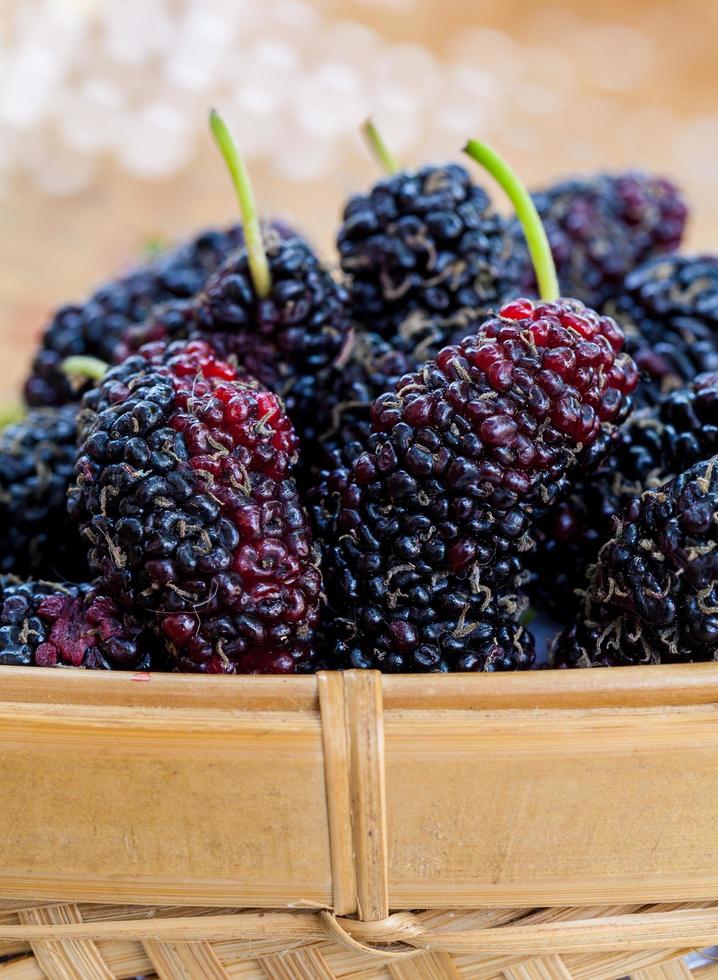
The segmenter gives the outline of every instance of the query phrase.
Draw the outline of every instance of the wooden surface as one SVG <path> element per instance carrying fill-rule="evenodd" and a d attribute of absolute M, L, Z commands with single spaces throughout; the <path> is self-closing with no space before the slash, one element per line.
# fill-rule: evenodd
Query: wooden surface
<path fill-rule="evenodd" d="M 375 675 L 359 674 L 355 694 L 350 683 L 343 713 L 359 740 L 348 757 L 357 895 L 370 909 L 381 893 L 381 880 L 372 883 L 373 852 L 386 826 L 388 905 L 392 909 L 591 904 L 709 899 L 718 893 L 718 843 L 714 818 L 718 795 L 718 665 L 561 672 L 547 693 L 547 674 L 441 677 L 378 678 L 383 707 L 385 798 L 380 787 L 381 739 L 365 757 L 361 732 L 375 712 L 362 685 Z M 0 774 L 4 803 L 0 811 L 0 894 L 6 898 L 286 908 L 332 906 L 332 854 L 343 850 L 331 847 L 323 746 L 328 724 L 345 724 L 339 710 L 321 713 L 316 678 L 198 678 L 152 675 L 150 680 L 58 670 L 0 668 Z M 357 807 L 366 808 L 366 823 L 357 822 Z"/>

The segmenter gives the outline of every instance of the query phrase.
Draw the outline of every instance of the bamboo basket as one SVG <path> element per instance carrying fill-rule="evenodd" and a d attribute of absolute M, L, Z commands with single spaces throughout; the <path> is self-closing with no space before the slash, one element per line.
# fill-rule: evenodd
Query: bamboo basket
<path fill-rule="evenodd" d="M 628 975 L 638 980 L 717 980 L 718 963 L 690 971 L 684 955 L 718 941 L 718 664 L 497 675 L 384 676 L 362 670 L 305 677 L 224 678 L 0 668 L 0 980 L 127 978 L 268 978 L 272 980 L 491 980 L 609 980 Z"/>

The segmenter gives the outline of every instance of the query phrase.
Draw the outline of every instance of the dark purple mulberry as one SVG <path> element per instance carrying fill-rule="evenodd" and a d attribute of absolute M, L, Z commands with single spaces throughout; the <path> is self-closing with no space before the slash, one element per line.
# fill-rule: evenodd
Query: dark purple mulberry
<path fill-rule="evenodd" d="M 644 402 L 653 402 L 667 391 L 681 387 L 701 373 L 718 371 L 718 257 L 709 255 L 693 257 L 675 255 L 656 259 L 628 274 L 622 294 L 607 305 L 606 310 L 620 322 L 627 334 L 627 349 L 631 351 L 643 375 L 643 383 L 639 389 L 639 398 Z"/>
<path fill-rule="evenodd" d="M 704 661 L 718 659 L 718 456 L 700 462 L 662 487 L 632 499 L 617 522 L 612 538 L 601 548 L 584 597 L 580 616 L 556 641 L 551 655 L 554 666 L 615 666 L 635 664 Z"/>
<path fill-rule="evenodd" d="M 679 190 L 667 180 L 639 172 L 627 172 L 614 175 L 602 174 L 586 179 L 572 179 L 564 181 L 532 195 L 548 236 L 563 294 L 577 297 L 591 307 L 600 308 L 606 300 L 620 292 L 627 275 L 638 265 L 654 256 L 674 251 L 680 245 L 687 217 L 687 207 Z M 536 289 L 533 270 L 519 221 L 515 219 L 511 226 L 513 242 L 512 274 L 516 280 L 515 290 L 522 294 Z"/>
<path fill-rule="evenodd" d="M 576 591 L 585 588 L 587 568 L 595 562 L 600 547 L 610 535 L 615 515 L 620 514 L 630 500 L 645 490 L 658 488 L 695 463 L 718 453 L 718 375 L 705 375 L 696 379 L 692 386 L 669 393 L 658 404 L 636 411 L 617 433 L 611 452 L 594 470 L 579 479 L 567 498 L 539 523 L 536 530 L 537 548 L 530 558 L 533 579 L 531 591 L 538 604 L 549 609 L 564 622 L 574 615 L 578 602 Z"/>
<path fill-rule="evenodd" d="M 131 269 L 100 287 L 84 303 L 66 305 L 57 310 L 43 334 L 40 349 L 35 358 L 25 388 L 25 400 L 32 406 L 59 405 L 79 399 L 83 389 L 73 385 L 61 370 L 62 361 L 69 356 L 84 355 L 94 356 L 109 363 L 116 361 L 116 351 L 129 325 L 143 321 L 154 306 L 174 300 L 189 298 L 199 292 L 231 252 L 243 244 L 243 232 L 238 224 L 223 230 L 209 230 L 148 262 Z M 279 237 L 294 237 L 295 233 L 282 222 L 273 221 L 270 226 Z"/>
<path fill-rule="evenodd" d="M 99 386 L 85 395 L 80 421 L 81 449 L 68 507 L 90 542 L 90 561 L 105 590 L 125 607 L 142 609 L 169 650 L 171 662 L 181 670 L 213 672 L 293 672 L 314 667 L 312 639 L 318 617 L 321 583 L 305 515 L 292 476 L 298 440 L 277 396 L 238 375 L 234 368 L 218 359 L 206 341 L 150 345 L 109 372 Z"/>
<path fill-rule="evenodd" d="M 66 515 L 66 495 L 76 458 L 76 404 L 58 408 L 33 409 L 19 421 L 8 426 L 0 432 L 0 572 L 79 580 L 87 577 L 86 550 L 76 528 Z"/>
<path fill-rule="evenodd" d="M 349 336 L 348 294 L 345 289 L 322 265 L 307 244 L 299 238 L 283 239 L 276 235 L 265 235 L 265 248 L 270 269 L 271 291 L 265 299 L 259 298 L 252 284 L 247 250 L 237 250 L 209 280 L 203 290 L 190 302 L 170 304 L 127 332 L 124 345 L 117 356 L 121 359 L 149 342 L 194 339 L 208 340 L 220 358 L 239 366 L 266 387 L 283 397 L 290 416 L 301 434 L 306 426 L 312 426 L 322 398 L 324 378 Z"/>
<path fill-rule="evenodd" d="M 503 220 L 495 213 L 485 192 L 472 182 L 466 170 L 457 164 L 427 166 L 417 171 L 402 171 L 375 184 L 368 194 L 358 194 L 347 202 L 337 240 L 343 270 L 350 276 L 354 318 L 364 327 L 390 340 L 399 334 L 399 327 L 413 311 L 445 317 L 462 308 L 474 309 L 496 304 L 503 292 L 499 284 L 510 241 Z"/>
<path fill-rule="evenodd" d="M 23 581 L 12 576 L 0 576 L 0 664 L 19 666 L 68 666 L 95 669 L 123 669 L 146 670 L 152 666 L 153 637 L 134 614 L 119 607 L 95 586 L 60 584 L 42 581 Z"/>
<path fill-rule="evenodd" d="M 354 461 L 350 482 L 340 491 L 334 545 L 327 548 L 325 579 L 335 617 L 333 640 L 340 666 L 376 667 L 390 671 L 515 669 L 530 666 L 532 656 L 516 620 L 522 606 L 516 592 L 523 575 L 523 553 L 531 547 L 530 526 L 535 515 L 554 505 L 581 453 L 609 432 L 626 412 L 637 376 L 632 361 L 619 352 L 623 338 L 617 324 L 571 300 L 535 303 L 517 299 L 457 346 L 446 347 L 420 370 L 401 379 L 393 393 L 380 396 L 372 407 L 372 432 L 368 449 Z"/>

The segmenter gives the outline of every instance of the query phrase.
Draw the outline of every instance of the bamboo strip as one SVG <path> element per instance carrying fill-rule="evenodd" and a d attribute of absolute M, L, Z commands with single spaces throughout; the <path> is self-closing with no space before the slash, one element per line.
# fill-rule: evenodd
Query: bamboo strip
<path fill-rule="evenodd" d="M 501 674 L 383 675 L 385 709 L 469 709 L 594 707 L 705 704 L 718 702 L 718 664 L 712 663 L 632 667 L 618 672 L 607 668 L 582 671 L 509 673 Z M 164 674 L 139 675 L 123 672 L 93 672 L 0 666 L 3 701 L 24 703 L 118 705 L 172 708 L 190 707 L 202 711 L 212 708 L 314 712 L 318 709 L 317 684 L 314 676 L 266 676 L 216 677 L 200 675 Z"/>
<path fill-rule="evenodd" d="M 573 980 L 572 976 L 560 956 L 549 956 L 547 957 L 536 957 L 507 968 L 503 971 L 506 980 Z"/>
<path fill-rule="evenodd" d="M 675 960 L 667 963 L 637 971 L 631 974 L 631 980 L 693 980 L 693 975 L 685 963 L 681 960 Z"/>
<path fill-rule="evenodd" d="M 329 968 L 321 951 L 316 946 L 303 949 L 291 950 L 286 953 L 272 955 L 261 960 L 261 965 L 269 980 L 336 980 L 336 976 Z"/>
<path fill-rule="evenodd" d="M 351 780 L 352 827 L 358 913 L 362 920 L 371 921 L 387 918 L 389 907 L 388 882 L 388 856 L 386 822 L 386 798 L 384 760 L 384 740 L 381 674 L 373 671 L 350 670 L 343 674 L 345 701 L 345 720 L 350 748 Z"/>
<path fill-rule="evenodd" d="M 408 913 L 398 913 L 380 921 L 339 920 L 327 912 L 244 912 L 234 915 L 146 919 L 110 922 L 73 922 L 66 924 L 0 925 L 0 939 L 38 941 L 119 939 L 154 940 L 169 942 L 237 940 L 305 943 L 341 939 L 389 961 L 397 945 L 404 951 L 408 945 L 433 952 L 516 954 L 642 950 L 711 946 L 718 937 L 718 906 L 704 908 L 610 916 L 591 920 L 583 919 L 533 924 L 520 923 L 504 927 L 457 931 L 425 928 L 419 917 Z"/>
<path fill-rule="evenodd" d="M 143 944 L 149 958 L 160 980 L 198 980 L 202 978 L 209 980 L 229 980 L 229 975 L 220 962 L 211 945 L 206 942 L 179 942 L 175 943 L 148 941 Z"/>
<path fill-rule="evenodd" d="M 446 953 L 435 953 L 422 955 L 403 960 L 390 963 L 388 967 L 392 980 L 462 980 L 461 975 L 451 957 Z"/>
<path fill-rule="evenodd" d="M 30 941 L 36 959 L 44 973 L 53 980 L 115 980 L 114 975 L 107 966 L 93 940 Z M 63 927 L 74 924 L 82 924 L 82 919 L 77 906 L 67 904 L 19 910 L 18 915 L 21 923 L 28 927 Z"/>
<path fill-rule="evenodd" d="M 321 720 L 332 876 L 332 900 L 335 913 L 339 915 L 354 914 L 357 910 L 357 884 L 355 871 L 351 827 L 350 747 L 345 717 L 344 680 L 341 672 L 321 672 L 317 676 Z"/>

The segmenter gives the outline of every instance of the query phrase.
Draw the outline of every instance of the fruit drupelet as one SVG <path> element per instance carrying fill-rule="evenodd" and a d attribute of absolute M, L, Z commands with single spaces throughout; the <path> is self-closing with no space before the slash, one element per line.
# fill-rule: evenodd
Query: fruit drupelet
<path fill-rule="evenodd" d="M 578 479 L 568 496 L 549 514 L 538 523 L 536 531 L 537 547 L 529 560 L 533 578 L 529 590 L 537 605 L 548 609 L 564 622 L 574 615 L 579 603 L 577 591 L 585 588 L 588 567 L 596 560 L 600 546 L 610 537 L 614 516 L 620 513 L 630 500 L 644 490 L 658 488 L 695 463 L 718 453 L 718 373 L 698 376 L 691 386 L 670 392 L 657 403 L 634 412 L 617 433 L 609 455 L 588 473 Z"/>
<path fill-rule="evenodd" d="M 79 422 L 80 453 L 67 507 L 90 543 L 89 561 L 102 586 L 122 607 L 140 610 L 167 648 L 174 669 L 205 672 L 282 673 L 311 670 L 314 662 L 314 634 L 319 612 L 321 581 L 304 510 L 291 472 L 296 462 L 297 438 L 278 397 L 218 358 L 206 341 L 151 345 L 108 372 L 98 387 L 85 394 Z"/>
<path fill-rule="evenodd" d="M 713 456 L 694 465 L 667 484 L 632 499 L 617 522 L 614 534 L 600 551 L 585 593 L 578 619 L 556 640 L 552 652 L 552 665 L 559 667 L 580 667 L 715 660 L 718 653 L 718 526 L 715 519 L 718 511 L 718 457 Z"/>
<path fill-rule="evenodd" d="M 97 586 L 61 584 L 38 580 L 22 581 L 14 576 L 4 575 L 0 577 L 0 665 L 55 667 L 59 666 L 80 667 L 91 669 L 120 669 L 147 670 L 151 666 L 152 636 L 134 612 L 121 608 Z"/>
<path fill-rule="evenodd" d="M 0 431 L 0 572 L 53 578 L 59 577 L 81 580 L 87 573 L 84 551 L 77 530 L 66 514 L 66 495 L 76 457 L 76 405 L 31 410 L 27 415 Z"/>
<path fill-rule="evenodd" d="M 628 274 L 621 294 L 606 306 L 606 311 L 620 322 L 627 334 L 627 348 L 633 355 L 643 375 L 639 396 L 643 403 L 655 402 L 665 392 L 681 387 L 701 373 L 718 371 L 718 256 L 689 256 L 673 255 L 655 259 Z"/>
<path fill-rule="evenodd" d="M 648 174 L 631 171 L 617 174 L 600 174 L 590 178 L 565 180 L 532 195 L 547 233 L 563 293 L 580 299 L 590 306 L 599 309 L 606 300 L 620 292 L 626 276 L 638 265 L 655 256 L 674 251 L 681 243 L 687 216 L 687 208 L 681 193 L 670 181 Z M 515 291 L 523 292 L 536 290 L 536 283 L 519 222 L 513 221 L 511 227 L 513 242 L 511 265 Z"/>

